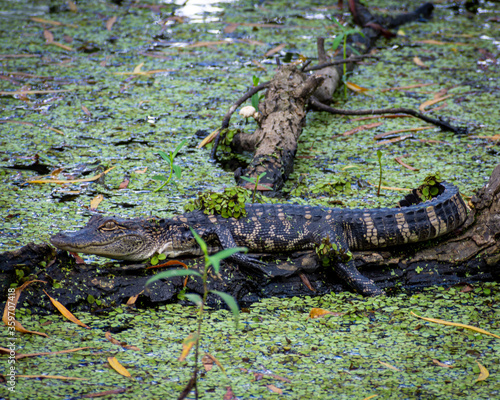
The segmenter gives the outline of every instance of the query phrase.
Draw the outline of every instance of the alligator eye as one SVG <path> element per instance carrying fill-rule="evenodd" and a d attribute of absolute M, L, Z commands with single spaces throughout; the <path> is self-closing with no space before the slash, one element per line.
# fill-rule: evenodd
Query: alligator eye
<path fill-rule="evenodd" d="M 102 230 L 112 230 L 116 229 L 116 223 L 113 221 L 107 221 L 107 222 L 103 224 L 100 228 Z"/>

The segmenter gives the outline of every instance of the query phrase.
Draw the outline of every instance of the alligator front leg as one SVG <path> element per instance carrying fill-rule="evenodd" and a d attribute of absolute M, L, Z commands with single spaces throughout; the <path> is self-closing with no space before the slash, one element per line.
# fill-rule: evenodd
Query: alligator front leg
<path fill-rule="evenodd" d="M 229 260 L 235 263 L 244 268 L 248 269 L 261 275 L 268 275 L 268 273 L 261 268 L 266 265 L 266 264 L 254 258 L 248 256 L 244 254 L 238 252 L 228 257 Z M 238 247 L 229 229 L 221 225 L 215 225 L 214 229 L 214 233 L 218 238 L 222 248 L 225 249 Z"/>
<path fill-rule="evenodd" d="M 332 266 L 339 277 L 344 281 L 355 291 L 363 295 L 368 296 L 382 295 L 385 292 L 379 288 L 372 280 L 362 275 L 356 268 L 352 259 L 352 255 L 349 250 L 345 236 L 341 228 L 334 230 L 330 229 L 319 236 L 320 238 L 316 244 L 315 250 L 324 266 Z"/>

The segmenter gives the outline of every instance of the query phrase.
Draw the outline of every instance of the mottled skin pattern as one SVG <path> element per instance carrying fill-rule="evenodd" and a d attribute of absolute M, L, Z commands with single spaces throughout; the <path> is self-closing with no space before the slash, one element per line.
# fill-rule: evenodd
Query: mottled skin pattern
<path fill-rule="evenodd" d="M 190 230 L 191 226 L 209 245 L 210 253 L 220 249 L 241 246 L 247 247 L 250 252 L 283 252 L 299 250 L 316 249 L 322 243 L 334 243 L 339 251 L 327 251 L 324 256 L 346 282 L 357 292 L 367 295 L 374 295 L 383 293 L 373 282 L 359 273 L 352 262 L 344 254 L 349 250 L 367 250 L 423 241 L 441 236 L 456 229 L 465 221 L 467 214 L 465 205 L 455 186 L 443 182 L 444 192 L 430 201 L 406 207 L 371 209 L 344 209 L 275 204 L 246 204 L 247 216 L 237 219 L 205 214 L 201 211 L 191 212 L 168 219 L 122 219 L 111 217 L 93 216 L 85 228 L 73 233 L 62 232 L 52 237 L 51 241 L 55 246 L 64 250 L 94 254 L 116 259 L 143 260 L 157 253 L 164 253 L 169 257 L 201 255 L 201 250 L 197 245 Z M 265 268 L 258 261 L 239 252 L 229 258 L 243 267 L 262 272 Z"/>

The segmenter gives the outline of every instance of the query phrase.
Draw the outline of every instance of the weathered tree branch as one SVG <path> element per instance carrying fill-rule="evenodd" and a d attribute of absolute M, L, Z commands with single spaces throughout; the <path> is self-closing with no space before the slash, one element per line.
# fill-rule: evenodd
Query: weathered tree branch
<path fill-rule="evenodd" d="M 404 114 L 411 115 L 415 117 L 437 126 L 446 131 L 451 131 L 457 134 L 467 134 L 467 127 L 455 127 L 444 121 L 427 116 L 412 109 L 406 108 L 373 109 L 363 110 L 346 110 L 333 108 L 322 103 L 314 97 L 310 97 L 310 102 L 316 109 L 334 114 L 343 115 L 372 115 L 395 114 Z"/>

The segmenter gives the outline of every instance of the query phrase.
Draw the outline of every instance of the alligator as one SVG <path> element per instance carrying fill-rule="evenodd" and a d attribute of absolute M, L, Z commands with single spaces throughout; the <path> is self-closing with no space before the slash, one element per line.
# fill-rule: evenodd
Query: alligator
<path fill-rule="evenodd" d="M 199 256 L 204 254 L 196 242 L 190 228 L 194 229 L 207 243 L 210 254 L 224 249 L 242 246 L 255 253 L 276 253 L 315 249 L 324 265 L 331 264 L 339 276 L 354 290 L 364 295 L 377 295 L 385 293 L 372 281 L 357 271 L 349 250 L 367 250 L 425 241 L 448 233 L 458 228 L 466 220 L 467 210 L 456 186 L 442 182 L 439 196 L 416 205 L 415 194 L 409 195 L 394 208 L 362 209 L 347 209 L 281 204 L 246 204 L 246 215 L 238 218 L 224 218 L 220 215 L 206 214 L 200 210 L 187 213 L 168 219 L 149 218 L 145 219 L 126 219 L 97 215 L 93 215 L 85 227 L 75 232 L 61 232 L 51 237 L 51 243 L 59 249 L 102 256 L 110 258 L 134 261 L 145 260 L 153 255 L 162 253 L 171 258 L 182 256 Z M 262 262 L 248 255 L 238 252 L 228 258 L 239 266 L 254 271 L 263 271 Z"/>

